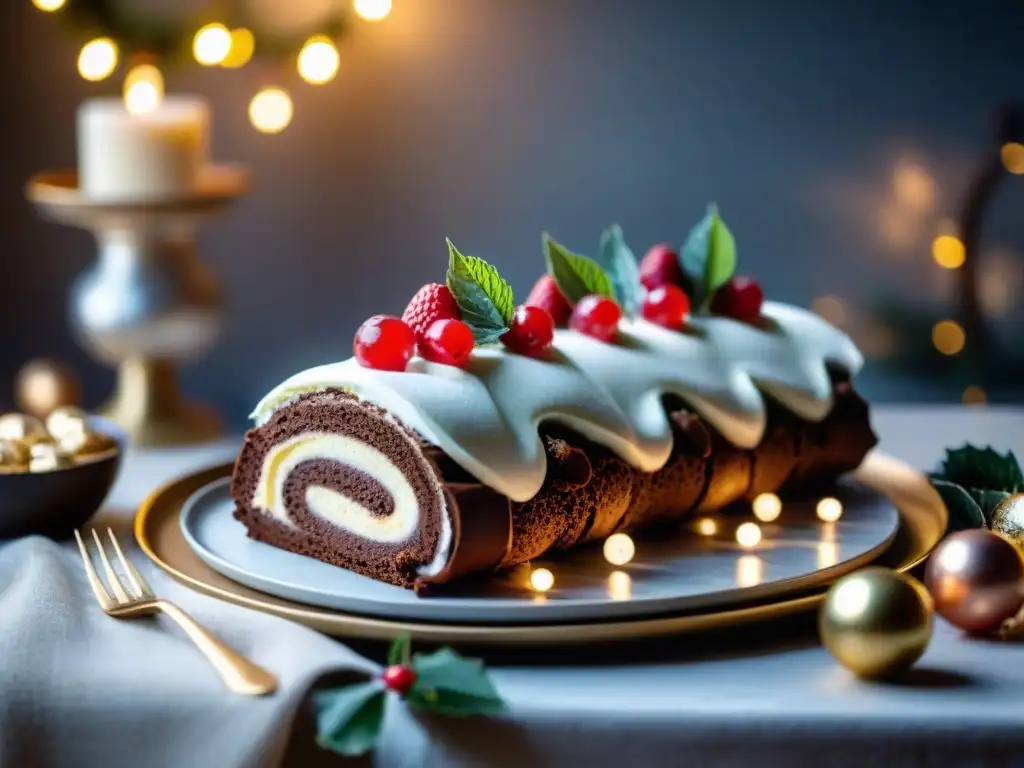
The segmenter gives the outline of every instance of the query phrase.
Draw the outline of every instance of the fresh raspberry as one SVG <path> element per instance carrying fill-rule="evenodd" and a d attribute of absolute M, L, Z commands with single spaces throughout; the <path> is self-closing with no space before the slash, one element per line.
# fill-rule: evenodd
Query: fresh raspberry
<path fill-rule="evenodd" d="M 739 276 L 733 278 L 718 289 L 713 296 L 710 309 L 712 313 L 732 318 L 741 321 L 751 323 L 756 322 L 760 317 L 764 298 L 762 289 L 755 280 L 749 277 Z"/>
<path fill-rule="evenodd" d="M 410 691 L 415 684 L 417 679 L 417 674 L 411 667 L 404 665 L 391 665 L 385 669 L 382 675 L 383 682 L 386 688 L 404 696 Z"/>
<path fill-rule="evenodd" d="M 641 262 L 639 269 L 641 283 L 649 290 L 668 285 L 673 285 L 683 288 L 686 283 L 686 278 L 681 266 L 679 255 L 667 244 L 660 244 L 652 247 L 646 254 Z"/>
<path fill-rule="evenodd" d="M 468 361 L 474 346 L 474 339 L 470 327 L 459 320 L 449 319 L 440 319 L 433 322 L 419 340 L 419 353 L 424 359 L 441 364 L 463 367 Z"/>
<path fill-rule="evenodd" d="M 540 355 L 550 347 L 554 336 L 554 322 L 549 312 L 538 306 L 521 305 L 516 308 L 510 330 L 501 337 L 501 341 L 512 351 L 526 356 L 535 357 Z"/>
<path fill-rule="evenodd" d="M 621 309 L 615 301 L 607 297 L 596 295 L 587 295 L 577 303 L 570 320 L 571 327 L 577 331 L 602 341 L 611 342 L 615 340 L 618 332 L 618 323 L 622 315 Z"/>
<path fill-rule="evenodd" d="M 551 275 L 544 274 L 536 283 L 524 303 L 527 306 L 537 307 L 546 310 L 552 318 L 556 327 L 563 327 L 567 325 L 573 308 L 560 290 Z"/>
<path fill-rule="evenodd" d="M 414 296 L 404 311 L 401 318 L 415 333 L 417 339 L 421 339 L 433 323 L 439 319 L 452 319 L 461 320 L 461 313 L 457 303 L 446 285 L 435 283 L 430 283 L 422 287 Z"/>
<path fill-rule="evenodd" d="M 395 317 L 380 315 L 370 318 L 361 325 L 355 336 L 353 344 L 355 357 L 361 365 L 372 369 L 388 371 L 403 371 L 414 353 L 416 340 L 413 331 L 403 322 Z"/>
<path fill-rule="evenodd" d="M 680 288 L 674 285 L 665 285 L 648 291 L 645 297 L 642 310 L 643 317 L 651 322 L 673 330 L 679 330 L 683 325 L 686 313 L 690 310 L 690 302 L 685 292 Z"/>

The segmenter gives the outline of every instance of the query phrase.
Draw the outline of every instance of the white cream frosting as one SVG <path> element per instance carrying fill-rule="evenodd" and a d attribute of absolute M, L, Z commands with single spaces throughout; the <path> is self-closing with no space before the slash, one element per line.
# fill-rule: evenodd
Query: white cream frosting
<path fill-rule="evenodd" d="M 610 345 L 570 330 L 557 330 L 551 359 L 537 359 L 511 353 L 498 346 L 477 348 L 465 370 L 414 358 L 404 373 L 365 369 L 354 358 L 297 373 L 270 392 L 255 409 L 252 417 L 261 425 L 297 391 L 337 386 L 381 407 L 439 447 L 482 482 L 516 501 L 527 501 L 541 489 L 546 471 L 545 452 L 537 430 L 541 421 L 557 421 L 608 447 L 631 465 L 649 473 L 664 467 L 672 448 L 672 429 L 660 399 L 667 393 L 679 396 L 738 447 L 752 448 L 760 442 L 767 422 L 763 391 L 806 420 L 821 421 L 832 408 L 832 389 L 825 363 L 833 362 L 855 374 L 864 362 L 851 339 L 812 312 L 786 305 L 766 302 L 763 309 L 764 328 L 721 317 L 694 317 L 684 332 L 670 331 L 639 319 L 621 321 L 618 341 Z"/>

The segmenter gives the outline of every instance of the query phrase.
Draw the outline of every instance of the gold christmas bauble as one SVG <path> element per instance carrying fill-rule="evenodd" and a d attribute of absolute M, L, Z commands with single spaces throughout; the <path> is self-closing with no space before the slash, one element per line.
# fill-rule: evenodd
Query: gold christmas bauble
<path fill-rule="evenodd" d="M 43 422 L 33 416 L 19 413 L 8 413 L 0 417 L 0 439 L 21 441 L 30 444 L 49 438 L 49 434 Z"/>
<path fill-rule="evenodd" d="M 991 530 L 1014 545 L 1020 551 L 1024 554 L 1024 493 L 1016 493 L 1009 496 L 998 504 L 993 510 L 991 516 Z"/>
<path fill-rule="evenodd" d="M 30 457 L 30 449 L 28 445 L 20 440 L 0 438 L 0 473 L 25 472 L 28 468 Z"/>
<path fill-rule="evenodd" d="M 923 585 L 912 577 L 880 567 L 870 567 L 841 578 L 828 591 L 819 615 L 819 632 L 825 647 L 840 664 L 861 677 L 875 679 L 893 677 L 908 669 L 920 658 L 929 643 L 932 633 L 932 600 Z"/>
<path fill-rule="evenodd" d="M 89 431 L 87 414 L 81 409 L 75 406 L 62 406 L 52 411 L 47 417 L 45 423 L 46 429 L 55 440 L 60 441 Z"/>
<path fill-rule="evenodd" d="M 21 410 L 42 420 L 59 407 L 79 404 L 80 394 L 78 379 L 70 368 L 54 360 L 32 360 L 18 371 L 15 387 L 15 395 L 18 406 Z"/>

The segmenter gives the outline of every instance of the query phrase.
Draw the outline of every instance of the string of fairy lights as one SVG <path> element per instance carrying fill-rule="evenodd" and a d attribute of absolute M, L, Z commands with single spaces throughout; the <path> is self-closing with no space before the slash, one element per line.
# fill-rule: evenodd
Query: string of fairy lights
<path fill-rule="evenodd" d="M 82 45 L 77 60 L 77 69 L 82 78 L 91 82 L 104 81 L 116 72 L 123 59 L 127 59 L 127 70 L 124 76 L 122 95 L 127 110 L 134 114 L 145 114 L 157 110 L 164 97 L 164 80 L 157 54 L 136 50 L 128 57 L 124 56 L 115 34 L 94 37 Z M 259 51 L 260 43 L 253 31 L 244 26 L 230 28 L 227 23 L 212 21 L 200 25 L 191 35 L 191 57 L 201 66 L 239 69 L 248 64 Z M 322 86 L 334 79 L 340 67 L 340 56 L 335 36 L 327 34 L 314 34 L 303 41 L 294 55 L 294 64 L 300 77 L 309 85 Z M 260 89 L 250 100 L 248 114 L 251 123 L 258 131 L 268 134 L 281 133 L 291 122 L 295 111 L 292 99 L 286 88 L 276 85 L 269 85 Z M 352 11 L 365 22 L 383 21 L 392 11 L 392 0 L 351 0 Z M 50 13 L 68 10 L 74 0 L 31 0 L 37 9 Z"/>

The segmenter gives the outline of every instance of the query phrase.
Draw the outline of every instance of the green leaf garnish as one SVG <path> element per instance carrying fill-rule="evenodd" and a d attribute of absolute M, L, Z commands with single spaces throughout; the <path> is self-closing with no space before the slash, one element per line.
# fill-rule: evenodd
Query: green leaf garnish
<path fill-rule="evenodd" d="M 355 756 L 364 754 L 373 748 L 380 733 L 384 715 L 385 689 L 381 680 L 373 680 L 367 682 L 322 692 L 315 695 L 314 700 L 317 711 L 318 744 L 323 748 L 348 756 Z"/>
<path fill-rule="evenodd" d="M 614 224 L 603 232 L 600 241 L 597 262 L 604 270 L 611 281 L 614 295 L 624 312 L 632 315 L 642 304 L 642 290 L 637 259 L 625 241 L 621 226 Z"/>
<path fill-rule="evenodd" d="M 389 649 L 387 660 L 388 666 L 400 665 L 409 663 L 411 656 L 411 636 L 408 634 L 401 634 L 394 639 Z"/>
<path fill-rule="evenodd" d="M 713 204 L 701 221 L 693 227 L 687 236 L 682 249 L 681 260 L 683 269 L 692 282 L 695 295 L 693 299 L 696 306 L 702 311 L 706 311 L 715 291 L 728 281 L 734 273 L 736 265 L 736 250 L 734 238 L 720 217 Z"/>
<path fill-rule="evenodd" d="M 480 660 L 465 658 L 448 647 L 429 654 L 417 654 L 413 659 L 413 666 L 418 680 L 407 698 L 411 705 L 434 712 L 451 716 L 465 716 L 494 714 L 503 711 L 504 705 L 494 685 Z"/>
<path fill-rule="evenodd" d="M 449 257 L 447 285 L 460 309 L 463 321 L 469 326 L 478 345 L 496 341 L 509 330 L 515 307 L 512 289 L 493 266 L 481 259 L 461 254 L 448 239 Z"/>
<path fill-rule="evenodd" d="M 1018 461 L 1012 452 L 1002 455 L 990 447 L 982 449 L 966 443 L 961 448 L 949 449 L 934 478 L 951 482 L 966 488 L 1001 491 L 1012 493 L 1024 491 L 1024 475 Z"/>
<path fill-rule="evenodd" d="M 546 233 L 543 236 L 543 245 L 548 272 L 570 304 L 574 305 L 585 296 L 593 294 L 614 298 L 615 294 L 609 277 L 598 263 L 592 259 L 569 251 Z"/>
<path fill-rule="evenodd" d="M 941 497 L 948 510 L 949 518 L 947 529 L 947 534 L 962 530 L 986 527 L 986 520 L 981 507 L 964 488 L 957 484 L 939 479 L 933 479 L 932 484 Z"/>

